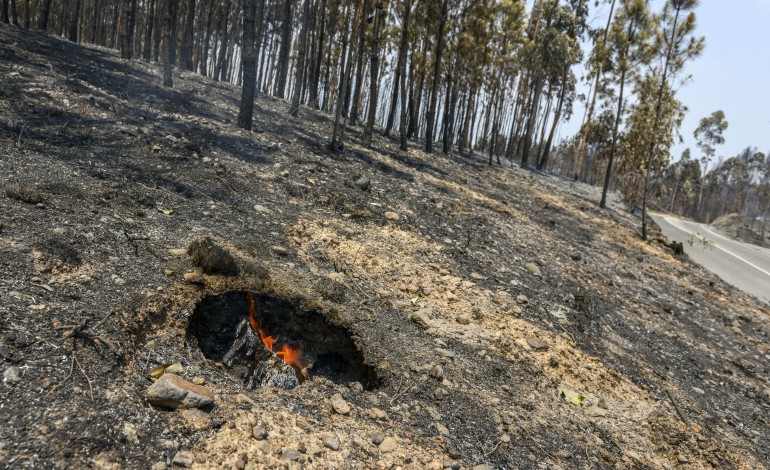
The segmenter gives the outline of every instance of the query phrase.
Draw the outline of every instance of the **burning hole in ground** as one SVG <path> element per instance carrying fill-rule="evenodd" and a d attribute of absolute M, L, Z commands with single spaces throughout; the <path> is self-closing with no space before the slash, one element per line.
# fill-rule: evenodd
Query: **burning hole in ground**
<path fill-rule="evenodd" d="M 201 300 L 190 319 L 187 334 L 187 343 L 196 345 L 207 359 L 221 362 L 250 388 L 258 386 L 272 386 L 290 389 L 315 377 L 324 377 L 336 383 L 360 382 L 365 388 L 373 388 L 377 383 L 375 371 L 364 363 L 364 359 L 347 330 L 330 324 L 320 312 L 302 310 L 289 300 L 243 291 L 235 291 L 219 295 L 208 296 Z"/>

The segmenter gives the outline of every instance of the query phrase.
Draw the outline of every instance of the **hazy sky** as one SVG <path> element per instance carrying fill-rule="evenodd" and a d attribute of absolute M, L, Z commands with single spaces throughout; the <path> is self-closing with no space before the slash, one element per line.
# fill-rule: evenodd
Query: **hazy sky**
<path fill-rule="evenodd" d="M 717 150 L 717 156 L 732 157 L 751 144 L 766 153 L 770 152 L 770 0 L 702 0 L 696 11 L 698 21 L 697 34 L 706 37 L 706 48 L 700 57 L 688 65 L 683 76 L 692 75 L 692 79 L 679 89 L 677 97 L 689 108 L 681 129 L 684 144 L 678 145 L 672 150 L 672 155 L 677 159 L 685 147 L 691 147 L 694 157 L 698 154 L 692 134 L 700 119 L 719 109 L 725 112 L 729 127 L 725 134 L 726 144 Z M 579 128 L 584 112 L 584 105 L 576 103 L 575 112 L 569 123 L 562 126 L 560 134 L 564 137 L 575 133 Z M 592 12 L 592 27 L 605 25 L 608 6 Z M 654 11 L 659 11 L 664 2 L 660 0 L 652 0 Z"/>

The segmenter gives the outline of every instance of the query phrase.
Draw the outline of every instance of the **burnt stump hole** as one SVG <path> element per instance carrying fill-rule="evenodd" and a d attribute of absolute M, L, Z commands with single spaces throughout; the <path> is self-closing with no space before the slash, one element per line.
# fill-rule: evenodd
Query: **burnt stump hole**
<path fill-rule="evenodd" d="M 332 324 L 320 312 L 303 310 L 287 299 L 252 292 L 256 308 L 256 319 L 262 332 L 276 340 L 274 351 L 283 345 L 301 348 L 301 362 L 307 366 L 308 379 L 323 376 L 335 383 L 342 384 L 358 381 L 367 389 L 376 388 L 378 381 L 374 369 L 365 363 L 363 355 L 346 329 Z M 238 338 L 238 330 L 248 318 L 249 302 L 246 291 L 234 291 L 223 294 L 206 296 L 199 302 L 190 319 L 187 331 L 187 342 L 197 346 L 207 359 L 221 363 Z M 239 371 L 232 370 L 237 376 Z"/>

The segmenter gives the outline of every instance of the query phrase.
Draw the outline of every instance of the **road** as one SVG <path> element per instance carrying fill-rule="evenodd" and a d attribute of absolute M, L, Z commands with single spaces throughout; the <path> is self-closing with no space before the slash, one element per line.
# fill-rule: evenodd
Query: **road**
<path fill-rule="evenodd" d="M 716 232 L 706 225 L 661 214 L 653 214 L 652 217 L 669 239 L 683 243 L 684 249 L 691 259 L 708 269 L 727 282 L 765 302 L 770 303 L 770 250 L 730 239 Z"/>

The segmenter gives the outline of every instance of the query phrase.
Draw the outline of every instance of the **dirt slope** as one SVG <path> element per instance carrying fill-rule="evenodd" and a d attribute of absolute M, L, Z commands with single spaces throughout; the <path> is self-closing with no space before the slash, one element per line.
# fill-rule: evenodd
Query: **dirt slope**
<path fill-rule="evenodd" d="M 234 127 L 239 89 L 190 74 L 176 74 L 174 90 L 161 89 L 158 67 L 120 60 L 112 51 L 84 47 L 2 25 L 0 34 L 0 346 L 4 382 L 0 390 L 0 460 L 9 468 L 164 468 L 175 456 L 196 468 L 468 468 L 482 464 L 500 468 L 765 468 L 770 457 L 769 317 L 762 305 L 656 243 L 644 244 L 636 236 L 636 221 L 620 210 L 599 211 L 588 188 L 515 168 L 493 168 L 465 159 L 397 150 L 397 142 L 376 138 L 374 150 L 349 144 L 344 154 L 329 154 L 325 148 L 331 126 L 328 116 L 303 107 L 301 119 L 286 118 L 287 102 L 259 98 L 255 133 Z M 240 292 L 253 281 L 261 295 L 282 297 L 347 329 L 378 378 L 369 389 L 316 375 L 293 391 L 262 388 L 247 390 L 221 363 L 205 358 L 187 332 L 190 319 L 205 296 Z M 171 411 L 149 405 L 145 397 L 153 365 L 182 361 L 184 378 L 201 380 L 216 397 L 211 409 Z M 201 237 L 211 237 L 236 257 L 240 276 L 203 275 L 203 285 L 185 282 L 182 275 L 195 270 L 185 248 Z M 351 406 L 348 414 L 335 413 L 329 400 L 338 392 Z M 562 387 L 583 394 L 584 406 L 577 406 L 560 395 Z M 359 142 L 360 128 L 350 128 L 347 139 Z M 364 176 L 372 182 L 368 191 L 356 182 Z"/>
<path fill-rule="evenodd" d="M 767 246 L 767 239 L 770 238 L 770 231 L 768 227 L 762 228 L 764 222 L 756 221 L 752 224 L 750 219 L 746 219 L 739 214 L 730 214 L 718 218 L 711 224 L 716 230 L 724 235 L 736 240 L 761 246 Z"/>

